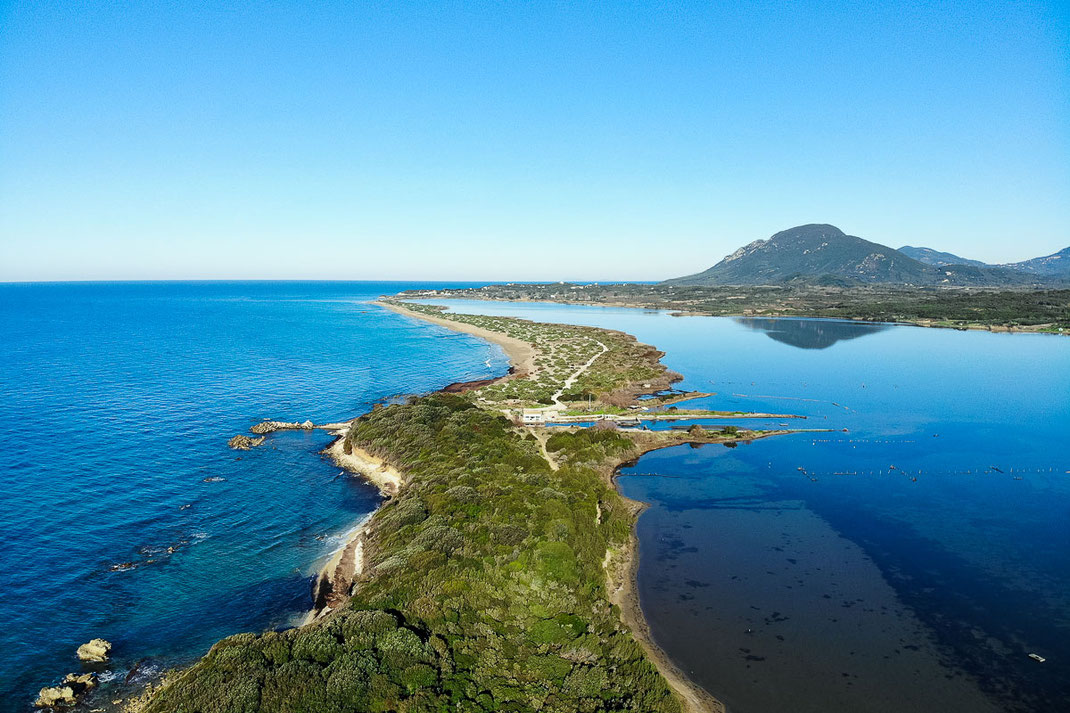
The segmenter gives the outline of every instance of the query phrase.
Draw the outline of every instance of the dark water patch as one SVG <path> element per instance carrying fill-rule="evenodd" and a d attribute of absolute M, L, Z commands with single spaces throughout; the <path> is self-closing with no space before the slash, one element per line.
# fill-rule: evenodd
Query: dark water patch
<path fill-rule="evenodd" d="M 893 528 L 878 527 L 838 508 L 823 515 L 845 536 L 861 545 L 885 575 L 899 597 L 928 628 L 955 663 L 956 668 L 969 674 L 1007 711 L 1061 711 L 1070 699 L 1070 661 L 1065 657 L 1070 651 L 1070 627 L 1065 625 L 1067 613 L 1062 606 L 1043 601 L 1034 590 L 1008 587 L 1006 582 L 994 581 L 988 573 L 963 561 L 934 542 L 917 539 Z M 1041 666 L 1027 656 L 1034 650 L 1057 654 Z M 902 648 L 913 650 L 909 643 Z"/>
<path fill-rule="evenodd" d="M 993 710 L 970 685 L 948 689 L 941 655 L 922 623 L 903 607 L 862 552 L 806 510 L 785 511 L 778 515 L 744 510 L 718 511 L 717 532 L 707 530 L 692 552 L 673 554 L 675 569 L 660 568 L 660 552 L 645 554 L 640 566 L 640 586 L 644 609 L 656 638 L 703 685 L 722 694 L 732 710 L 827 710 L 828 700 L 843 710 Z M 812 574 L 800 580 L 789 573 L 794 568 L 768 569 L 759 553 L 778 541 L 785 524 L 800 544 L 788 547 L 801 566 L 811 567 Z M 672 530 L 678 521 L 692 514 L 647 510 L 640 524 L 641 542 L 649 542 L 650 531 Z M 753 665 L 763 667 L 759 685 L 744 684 Z M 709 588 L 688 587 L 686 583 L 699 573 L 710 580 Z M 762 523 L 774 516 L 779 526 L 771 529 Z M 859 602 L 873 603 L 865 612 Z"/>

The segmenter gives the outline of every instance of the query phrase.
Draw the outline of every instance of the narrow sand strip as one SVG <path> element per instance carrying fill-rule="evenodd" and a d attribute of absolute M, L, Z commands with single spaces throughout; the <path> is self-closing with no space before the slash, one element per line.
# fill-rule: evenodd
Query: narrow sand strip
<path fill-rule="evenodd" d="M 408 309 L 398 303 L 376 302 L 380 306 L 402 314 L 439 325 L 455 331 L 472 334 L 502 347 L 514 369 L 514 376 L 521 378 L 533 374 L 536 370 L 535 359 L 538 352 L 530 343 L 496 332 L 462 322 L 434 316 Z"/>
<path fill-rule="evenodd" d="M 364 541 L 373 512 L 363 517 L 359 523 L 346 534 L 344 544 L 335 551 L 321 570 L 314 587 L 314 606 L 307 614 L 301 625 L 307 624 L 328 613 L 342 604 L 348 599 L 354 582 L 363 572 L 363 559 Z"/>
<path fill-rule="evenodd" d="M 607 588 L 610 601 L 620 608 L 622 621 L 631 631 L 680 700 L 685 713 L 725 713 L 725 706 L 687 676 L 654 641 L 642 612 L 638 596 L 638 541 L 634 523 L 628 544 L 616 551 L 607 551 L 603 563 L 607 576 Z M 322 603 L 318 593 L 316 607 L 307 616 L 305 624 L 324 615 L 347 600 L 353 583 L 363 570 L 363 545 L 375 513 L 371 513 L 349 533 L 346 545 L 332 556 L 320 576 L 317 592 L 323 591 Z M 509 358 L 516 377 L 529 377 L 535 370 L 536 349 L 529 343 L 478 327 L 409 310 L 397 304 L 378 302 L 381 307 L 457 331 L 474 335 L 501 346 Z M 405 482 L 397 470 L 363 450 L 350 446 L 350 454 L 344 451 L 348 423 L 342 428 L 332 433 L 339 437 L 325 450 L 339 466 L 364 476 L 377 485 L 386 497 L 394 496 Z M 554 471 L 558 466 L 545 448 L 545 440 L 539 439 L 543 454 Z M 621 496 L 633 509 L 636 518 L 645 505 Z M 616 466 L 605 473 L 609 481 L 616 489 Z M 601 520 L 601 508 L 597 507 L 597 521 Z"/>

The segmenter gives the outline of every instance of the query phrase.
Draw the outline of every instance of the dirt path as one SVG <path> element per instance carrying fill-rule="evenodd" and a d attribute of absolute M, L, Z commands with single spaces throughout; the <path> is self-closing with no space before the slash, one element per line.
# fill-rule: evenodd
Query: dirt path
<path fill-rule="evenodd" d="M 549 452 L 546 445 L 549 435 L 545 429 L 535 429 L 529 428 L 528 432 L 532 434 L 537 440 L 539 444 L 541 453 L 550 466 L 553 471 L 558 470 L 559 465 Z"/>
<path fill-rule="evenodd" d="M 601 356 L 610 350 L 601 342 L 596 340 L 592 340 L 601 347 L 601 351 L 593 356 L 575 372 L 565 380 L 561 387 L 551 397 L 555 407 L 559 409 L 565 409 L 564 405 L 559 399 L 567 389 L 571 387 L 580 376 Z"/>

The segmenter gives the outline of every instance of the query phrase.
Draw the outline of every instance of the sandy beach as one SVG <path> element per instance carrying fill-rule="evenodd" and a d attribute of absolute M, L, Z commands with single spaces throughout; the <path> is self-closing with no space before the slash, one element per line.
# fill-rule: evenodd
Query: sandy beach
<path fill-rule="evenodd" d="M 619 550 L 606 552 L 605 564 L 609 599 L 621 609 L 622 618 L 679 698 L 688 713 L 724 713 L 724 705 L 688 678 L 654 642 L 641 610 L 637 592 L 638 542 L 633 529 L 629 544 Z M 374 511 L 355 525 L 346 535 L 345 544 L 334 553 L 321 570 L 315 592 L 315 605 L 306 618 L 305 624 L 325 615 L 348 600 L 354 583 L 363 571 L 364 544 L 374 520 Z M 394 497 L 405 483 L 402 474 L 383 460 L 355 447 L 344 445 L 348 424 L 338 424 L 339 428 L 331 433 L 338 438 L 324 451 L 340 467 L 360 475 L 379 488 L 384 497 Z M 513 372 L 504 378 L 529 376 L 535 369 L 536 349 L 529 343 L 471 325 L 409 310 L 395 303 L 379 302 L 384 308 L 457 331 L 471 334 L 501 346 L 510 360 Z M 644 507 L 641 503 L 629 500 L 637 517 Z M 667 445 L 650 443 L 644 450 L 652 450 Z M 613 482 L 615 468 L 604 475 Z"/>
<path fill-rule="evenodd" d="M 638 540 L 633 527 L 633 531 L 626 546 L 618 550 L 608 550 L 604 564 L 607 575 L 607 591 L 610 601 L 620 609 L 622 620 L 642 646 L 651 660 L 679 698 L 686 713 L 724 713 L 726 709 L 722 703 L 704 689 L 692 682 L 685 672 L 680 669 L 654 641 L 642 612 L 638 596 Z M 620 496 L 633 506 L 636 519 L 646 505 Z"/>
<path fill-rule="evenodd" d="M 314 605 L 303 623 L 308 623 L 327 613 L 348 599 L 353 584 L 362 572 L 364 542 L 375 514 L 374 511 L 356 524 L 346 535 L 344 544 L 335 551 L 321 570 L 315 586 Z M 330 431 L 337 439 L 323 451 L 339 467 L 359 475 L 378 488 L 385 499 L 397 495 L 404 483 L 402 474 L 381 459 L 361 449 L 346 445 L 345 439 L 349 423 L 330 424 Z M 409 310 L 395 303 L 377 302 L 384 308 L 456 331 L 471 334 L 501 346 L 510 360 L 510 373 L 500 378 L 528 377 L 535 371 L 535 359 L 537 352 L 531 344 L 502 334 L 470 325 Z"/>
<path fill-rule="evenodd" d="M 364 517 L 347 532 L 342 546 L 334 552 L 321 569 L 314 589 L 314 604 L 303 623 L 308 623 L 328 613 L 348 599 L 354 582 L 363 571 L 364 542 L 369 533 L 375 512 Z M 323 451 L 338 466 L 362 477 L 377 487 L 385 498 L 396 496 L 405 483 L 402 474 L 381 459 L 361 449 L 346 445 L 345 437 L 348 431 L 349 423 L 330 424 L 329 430 L 336 439 Z M 501 378 L 527 377 L 535 371 L 536 350 L 531 344 L 502 334 L 470 325 L 409 310 L 395 303 L 377 302 L 383 307 L 392 311 L 442 326 L 455 331 L 471 334 L 501 346 L 510 360 L 510 373 Z"/>
<path fill-rule="evenodd" d="M 620 609 L 622 620 L 642 646 L 651 660 L 679 698 L 685 713 L 725 713 L 726 709 L 723 703 L 695 682 L 669 658 L 668 654 L 655 642 L 643 614 L 638 593 L 639 542 L 636 532 L 636 522 L 648 505 L 625 496 L 620 492 L 617 482 L 618 470 L 624 463 L 616 463 L 604 468 L 601 474 L 617 491 L 624 502 L 632 509 L 633 523 L 628 543 L 620 549 L 607 551 L 603 564 L 607 578 L 606 587 L 609 600 Z M 641 445 L 639 455 L 675 444 L 651 440 Z"/>
<path fill-rule="evenodd" d="M 342 604 L 348 599 L 353 583 L 363 570 L 363 560 L 364 540 L 374 511 L 361 519 L 358 524 L 346 533 L 343 545 L 335 551 L 321 569 L 314 589 L 314 604 L 303 620 L 302 625 L 307 624 L 328 613 Z"/>
<path fill-rule="evenodd" d="M 537 355 L 536 349 L 529 343 L 499 333 L 461 322 L 438 317 L 407 309 L 398 303 L 381 301 L 375 303 L 385 308 L 412 317 L 439 325 L 455 331 L 474 335 L 500 346 L 505 352 L 513 369 L 512 378 L 523 378 L 532 374 L 536 371 L 535 359 Z"/>
<path fill-rule="evenodd" d="M 308 623 L 326 614 L 349 598 L 353 584 L 363 571 L 363 549 L 375 512 L 364 517 L 347 532 L 342 546 L 334 552 L 321 569 L 314 589 L 314 604 L 303 623 Z M 330 433 L 337 438 L 324 451 L 337 466 L 362 477 L 377 487 L 386 499 L 397 495 L 404 483 L 402 474 L 381 459 L 361 449 L 346 445 L 345 439 L 349 423 L 330 424 Z M 531 344 L 485 329 L 412 311 L 394 303 L 378 302 L 381 306 L 395 312 L 443 326 L 452 330 L 471 334 L 501 346 L 510 360 L 510 374 L 501 378 L 525 377 L 534 372 L 536 351 Z"/>

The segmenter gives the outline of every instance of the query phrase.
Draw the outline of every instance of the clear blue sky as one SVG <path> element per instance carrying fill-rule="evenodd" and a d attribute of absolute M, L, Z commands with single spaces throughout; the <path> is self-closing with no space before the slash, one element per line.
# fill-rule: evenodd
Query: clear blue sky
<path fill-rule="evenodd" d="M 1049 253 L 1070 244 L 1070 3 L 1062 2 L 460 3 L 0 2 L 0 280 L 181 278 L 660 279 L 706 268 L 740 245 L 797 224 L 829 221 L 851 234 L 892 245 L 925 245 L 989 261 L 1011 261 Z"/>

